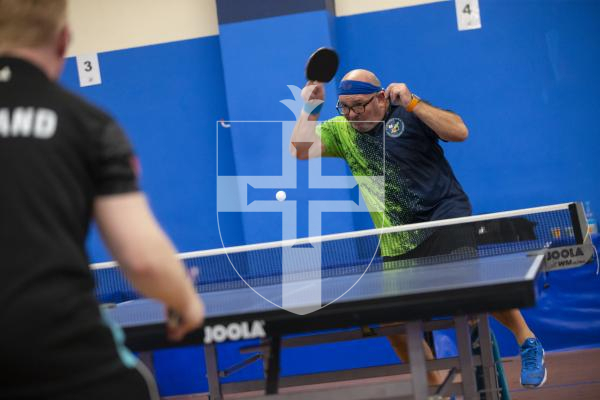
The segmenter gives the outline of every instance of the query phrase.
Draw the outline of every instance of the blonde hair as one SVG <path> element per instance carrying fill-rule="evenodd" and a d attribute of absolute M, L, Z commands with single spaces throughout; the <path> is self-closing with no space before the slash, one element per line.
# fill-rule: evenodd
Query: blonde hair
<path fill-rule="evenodd" d="M 65 26 L 67 9 L 67 0 L 0 0 L 0 51 L 4 51 L 17 48 L 32 48 L 41 47 L 50 44 L 57 36 L 61 29 Z"/>

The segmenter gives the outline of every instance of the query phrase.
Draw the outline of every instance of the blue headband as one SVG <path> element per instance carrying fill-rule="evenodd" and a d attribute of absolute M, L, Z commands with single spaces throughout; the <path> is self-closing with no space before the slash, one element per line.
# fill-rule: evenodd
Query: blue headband
<path fill-rule="evenodd" d="M 352 80 L 344 80 L 340 82 L 338 89 L 338 95 L 347 95 L 366 94 L 370 94 L 384 90 L 380 87 L 376 86 L 369 83 L 360 81 Z"/>

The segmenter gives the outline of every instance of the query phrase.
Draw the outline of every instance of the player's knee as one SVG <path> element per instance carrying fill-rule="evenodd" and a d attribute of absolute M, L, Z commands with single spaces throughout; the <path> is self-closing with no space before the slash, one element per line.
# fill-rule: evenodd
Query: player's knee
<path fill-rule="evenodd" d="M 399 347 L 403 350 L 407 349 L 408 343 L 407 336 L 404 334 L 393 334 L 395 335 L 391 335 L 387 336 L 388 341 L 395 347 Z"/>

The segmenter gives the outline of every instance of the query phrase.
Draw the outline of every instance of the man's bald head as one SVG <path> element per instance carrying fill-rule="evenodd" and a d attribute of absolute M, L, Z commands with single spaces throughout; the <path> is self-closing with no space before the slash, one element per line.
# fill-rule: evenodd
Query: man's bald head
<path fill-rule="evenodd" d="M 368 85 L 362 93 L 359 89 L 355 94 L 348 91 L 338 96 L 338 109 L 350 123 L 358 132 L 367 132 L 373 129 L 385 116 L 388 105 L 387 100 L 381 87 L 381 82 L 373 72 L 363 69 L 355 69 L 345 74 L 340 85 L 342 89 L 344 81 L 357 81 Z M 360 90 L 360 85 L 356 85 Z"/>
<path fill-rule="evenodd" d="M 376 86 L 381 86 L 381 82 L 373 72 L 363 69 L 356 69 L 348 72 L 342 79 L 342 81 L 347 80 L 352 80 L 370 83 Z"/>

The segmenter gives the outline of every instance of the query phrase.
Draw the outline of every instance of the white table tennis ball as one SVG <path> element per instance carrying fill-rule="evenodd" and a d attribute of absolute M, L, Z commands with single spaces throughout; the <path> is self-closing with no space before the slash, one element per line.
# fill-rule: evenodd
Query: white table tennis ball
<path fill-rule="evenodd" d="M 285 200 L 286 198 L 286 192 L 281 190 L 276 193 L 276 197 L 277 201 L 281 202 Z"/>

